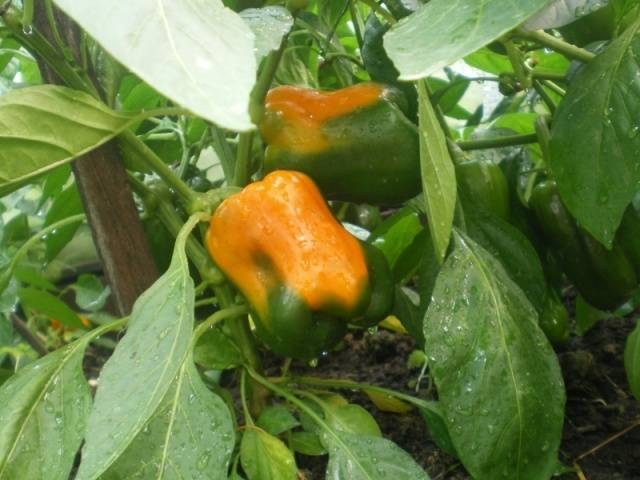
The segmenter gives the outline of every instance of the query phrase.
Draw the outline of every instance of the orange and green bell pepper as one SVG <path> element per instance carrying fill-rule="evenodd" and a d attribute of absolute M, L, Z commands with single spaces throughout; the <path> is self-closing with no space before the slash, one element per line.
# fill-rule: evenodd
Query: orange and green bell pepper
<path fill-rule="evenodd" d="M 265 113 L 259 127 L 267 146 L 264 162 L 265 173 L 276 170 L 295 170 L 309 175 L 316 183 L 327 199 L 376 204 L 398 204 L 418 194 L 421 189 L 419 158 L 419 139 L 416 126 L 405 117 L 402 108 L 403 95 L 394 88 L 374 83 L 364 83 L 331 92 L 288 86 L 274 88 L 266 96 Z"/>
<path fill-rule="evenodd" d="M 558 264 L 586 301 L 595 307 L 604 310 L 609 310 L 619 306 L 631 297 L 638 286 L 640 275 L 640 217 L 633 206 L 629 206 L 616 235 L 612 249 L 608 250 L 579 226 L 563 204 L 554 180 L 546 180 L 535 186 L 531 195 L 530 204 L 536 216 L 538 228 L 541 232 Z"/>
<path fill-rule="evenodd" d="M 333 347 L 343 336 L 349 323 L 362 326 L 370 326 L 382 320 L 391 309 L 393 300 L 391 273 L 384 257 L 375 247 L 366 246 L 346 231 L 333 216 L 319 190 L 308 176 L 295 171 L 276 171 L 225 200 L 213 214 L 207 236 L 207 247 L 218 266 L 247 299 L 252 308 L 256 335 L 277 354 L 302 359 L 311 359 Z"/>

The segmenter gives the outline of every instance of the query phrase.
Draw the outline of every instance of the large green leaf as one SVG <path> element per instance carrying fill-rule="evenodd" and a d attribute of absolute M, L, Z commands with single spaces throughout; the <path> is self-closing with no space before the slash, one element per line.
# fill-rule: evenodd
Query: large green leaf
<path fill-rule="evenodd" d="M 255 53 L 258 64 L 261 59 L 274 50 L 277 50 L 280 46 L 283 36 L 287 34 L 293 25 L 293 18 L 287 9 L 281 6 L 267 6 L 262 8 L 252 8 L 243 10 L 240 14 L 241 18 L 246 22 L 253 32 L 255 36 Z"/>
<path fill-rule="evenodd" d="M 0 97 L 0 197 L 31 181 L 34 178 L 66 163 L 106 142 L 125 129 L 135 120 L 132 116 L 115 113 L 89 95 L 63 87 L 47 85 L 14 90 Z"/>
<path fill-rule="evenodd" d="M 91 406 L 91 393 L 82 370 L 82 361 L 87 342 L 83 339 L 52 353 L 25 367 L 4 383 L 0 389 L 0 480 L 28 479 L 33 480 L 68 480 L 76 454 L 84 435 L 84 429 Z"/>
<path fill-rule="evenodd" d="M 157 410 L 112 467 L 104 474 L 100 476 L 100 480 L 117 480 L 130 478 L 151 479 L 225 480 L 234 444 L 234 430 L 228 408 L 221 398 L 206 388 L 190 357 L 183 365 Z"/>
<path fill-rule="evenodd" d="M 447 147 L 446 140 L 430 101 L 426 85 L 422 82 L 418 82 L 419 106 L 420 160 L 423 190 L 430 231 L 437 257 L 441 262 L 444 258 L 451 237 L 456 199 L 456 181 L 454 165 Z"/>
<path fill-rule="evenodd" d="M 537 314 L 523 293 L 509 277 L 502 266 L 485 250 L 468 237 L 455 233 L 455 249 L 445 263 L 437 280 L 432 300 L 425 318 L 424 329 L 430 368 L 438 390 L 439 399 L 454 446 L 467 470 L 478 480 L 504 478 L 519 480 L 548 480 L 554 471 L 563 426 L 565 394 L 560 369 L 555 354 L 537 323 Z"/>
<path fill-rule="evenodd" d="M 175 388 L 175 380 L 187 356 L 194 320 L 194 289 L 185 252 L 184 239 L 177 243 L 171 265 L 165 274 L 137 300 L 134 306 L 128 330 L 101 372 L 94 408 L 89 419 L 85 444 L 78 476 L 79 480 L 96 479 L 115 463 L 145 428 L 167 396 L 170 389 Z"/>
<path fill-rule="evenodd" d="M 429 480 L 428 476 L 405 451 L 401 449 L 394 443 L 381 437 L 343 432 L 336 432 L 329 445 L 329 463 L 327 467 L 326 479 L 373 480 L 401 479 L 422 480 Z"/>
<path fill-rule="evenodd" d="M 638 323 L 634 331 L 630 335 L 627 340 L 624 356 L 625 367 L 631 391 L 636 398 L 640 401 L 640 323 Z"/>
<path fill-rule="evenodd" d="M 419 10 L 396 24 L 385 36 L 384 45 L 400 74 L 400 79 L 412 80 L 426 77 L 496 39 L 515 27 L 548 4 L 550 0 L 513 0 L 506 2 L 502 0 L 432 0 Z"/>
<path fill-rule="evenodd" d="M 625 210 L 637 191 L 640 180 L 640 126 L 637 121 L 640 108 L 640 65 L 638 61 L 640 50 L 640 20 L 580 71 L 570 85 L 567 94 L 557 110 L 553 123 L 551 143 L 551 165 L 561 196 L 567 207 L 585 229 L 606 246 L 610 247 Z"/>
<path fill-rule="evenodd" d="M 249 96 L 255 80 L 256 64 L 254 53 L 254 35 L 238 15 L 224 6 L 220 0 L 197 1 L 187 0 L 111 0 L 107 2 L 99 0 L 55 0 L 56 4 L 75 20 L 110 54 L 165 96 L 202 117 L 226 128 L 241 131 L 252 129 L 248 111 Z"/>

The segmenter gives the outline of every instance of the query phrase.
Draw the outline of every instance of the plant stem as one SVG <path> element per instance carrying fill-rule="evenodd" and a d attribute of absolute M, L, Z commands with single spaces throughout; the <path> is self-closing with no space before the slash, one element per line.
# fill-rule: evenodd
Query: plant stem
<path fill-rule="evenodd" d="M 387 10 L 383 9 L 375 0 L 359 0 L 363 3 L 372 9 L 376 13 L 382 16 L 386 21 L 392 25 L 398 22 L 397 21 L 394 16 L 390 14 Z"/>
<path fill-rule="evenodd" d="M 176 191 L 187 207 L 188 211 L 191 213 L 191 207 L 197 200 L 197 195 L 174 173 L 172 169 L 165 164 L 144 142 L 137 138 L 133 132 L 126 129 L 118 138 L 125 142 L 129 148 L 137 154 L 140 159 L 152 170 L 156 173 L 172 188 Z"/>
<path fill-rule="evenodd" d="M 81 76 L 48 41 L 39 31 L 33 28 L 29 36 L 23 32 L 23 26 L 20 12 L 16 8 L 10 7 L 7 11 L 2 14 L 2 18 L 6 25 L 10 30 L 13 37 L 17 39 L 20 43 L 36 57 L 41 58 L 63 81 L 69 87 L 86 92 L 92 95 L 96 98 L 100 98 L 94 85 Z"/>
<path fill-rule="evenodd" d="M 566 95 L 566 91 L 551 81 L 547 80 L 542 80 L 542 84 L 556 93 L 561 96 L 562 96 Z"/>
<path fill-rule="evenodd" d="M 48 349 L 44 343 L 40 339 L 18 315 L 12 312 L 10 315 L 12 326 L 24 339 L 40 356 L 44 356 L 49 353 Z"/>
<path fill-rule="evenodd" d="M 196 344 L 199 338 L 208 330 L 217 324 L 227 319 L 240 316 L 248 313 L 248 307 L 243 305 L 241 306 L 234 306 L 220 310 L 214 313 L 196 327 L 192 336 L 192 348 Z"/>
<path fill-rule="evenodd" d="M 129 175 L 129 181 L 132 188 L 142 199 L 148 210 L 154 211 L 161 222 L 175 238 L 185 224 L 179 214 L 169 200 L 164 198 L 152 190 L 133 175 Z M 210 257 L 201 244 L 191 237 L 186 240 L 185 248 L 188 257 L 193 264 L 204 281 L 213 285 L 222 285 L 225 281 L 224 275 L 213 263 Z"/>
<path fill-rule="evenodd" d="M 536 134 L 525 134 L 523 135 L 502 136 L 498 137 L 474 140 L 458 141 L 457 144 L 464 151 L 475 150 L 497 148 L 512 146 L 516 146 L 536 143 L 538 140 Z"/>
<path fill-rule="evenodd" d="M 347 0 L 349 3 L 349 7 L 350 13 L 359 50 L 362 52 L 364 43 L 363 38 L 361 24 L 361 19 L 358 11 L 356 5 L 356 0 Z"/>
<path fill-rule="evenodd" d="M 253 419 L 248 407 L 246 391 L 247 390 L 246 385 L 246 370 L 242 368 L 241 375 L 240 390 L 241 398 L 241 402 L 244 416 L 245 424 L 251 426 L 255 425 Z"/>
<path fill-rule="evenodd" d="M 569 58 L 577 60 L 586 63 L 594 59 L 596 55 L 586 50 L 559 39 L 543 31 L 527 31 L 519 27 L 515 32 L 515 36 L 533 41 L 550 48 L 558 52 L 563 54 Z"/>
<path fill-rule="evenodd" d="M 373 385 L 353 382 L 345 380 L 323 379 L 312 377 L 292 377 L 284 380 L 287 382 L 302 385 L 341 389 L 370 391 L 396 398 L 417 407 L 429 410 L 434 410 L 433 403 L 413 396 L 390 389 Z"/>
<path fill-rule="evenodd" d="M 504 39 L 502 43 L 507 51 L 507 54 L 514 71 L 516 77 L 523 88 L 529 88 L 531 85 L 531 79 L 525 70 L 523 62 L 522 54 L 516 45 L 509 39 Z"/>
<path fill-rule="evenodd" d="M 553 114 L 557 107 L 553 100 L 547 92 L 542 84 L 537 80 L 533 80 L 533 86 L 534 88 L 548 108 L 551 114 Z"/>
<path fill-rule="evenodd" d="M 253 138 L 253 132 L 245 132 L 239 134 L 239 139 L 233 179 L 231 183 L 232 185 L 241 187 L 246 186 L 249 182 L 251 174 L 250 170 L 251 164 L 251 157 Z"/>

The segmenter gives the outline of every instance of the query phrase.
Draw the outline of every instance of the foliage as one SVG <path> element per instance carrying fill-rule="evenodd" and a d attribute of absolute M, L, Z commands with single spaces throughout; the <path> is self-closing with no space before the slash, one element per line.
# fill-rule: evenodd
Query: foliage
<path fill-rule="evenodd" d="M 0 7 L 0 479 L 80 479 L 159 478 L 279 480 L 299 478 L 299 456 L 325 456 L 327 480 L 429 479 L 428 474 L 410 455 L 384 436 L 371 413 L 336 393 L 343 389 L 363 391 L 377 409 L 399 415 L 418 411 L 438 447 L 459 459 L 474 479 L 549 479 L 557 470 L 566 394 L 558 361 L 550 342 L 587 334 L 596 322 L 633 312 L 640 301 L 639 292 L 617 292 L 622 304 L 604 312 L 587 303 L 588 293 L 564 266 L 575 251 L 554 243 L 532 209 L 532 194 L 543 181 L 555 182 L 576 237 L 601 260 L 622 251 L 630 264 L 640 265 L 640 237 L 620 226 L 624 213 L 640 206 L 639 86 L 640 8 L 637 1 L 497 0 L 206 1 L 52 0 L 81 27 L 78 44 L 49 11 L 51 0 L 33 17 L 34 0 L 23 0 L 21 7 Z M 383 287 L 395 304 L 380 326 L 414 337 L 418 350 L 410 359 L 436 387 L 423 396 L 349 381 L 297 375 L 298 364 L 285 361 L 282 375 L 271 377 L 261 368 L 256 309 L 227 278 L 234 277 L 212 262 L 201 237 L 205 223 L 224 200 L 265 175 L 272 139 L 257 130 L 265 118 L 277 119 L 274 137 L 306 145 L 307 134 L 332 145 L 321 153 L 340 170 L 342 199 L 331 195 L 332 179 L 321 186 L 334 216 L 389 268 Z M 91 195 L 72 174 L 71 163 L 115 139 L 161 277 L 137 301 L 129 317 L 117 319 L 110 314 L 110 293 L 118 291 L 118 278 L 105 280 L 83 206 Z M 389 135 L 391 115 L 368 116 L 367 105 L 355 105 L 343 123 L 304 117 L 304 102 L 284 101 L 304 120 L 281 137 L 281 112 L 264 111 L 268 91 L 277 84 L 336 90 L 371 81 L 380 82 L 405 136 Z M 640 325 L 627 338 L 624 359 L 630 393 L 640 398 Z M 381 160 L 389 152 L 402 158 L 419 193 L 395 190 Z M 577 288 L 575 325 L 568 325 L 560 299 L 567 287 Z M 299 328 L 295 350 L 309 353 L 311 329 Z M 357 328 L 358 319 L 332 313 L 329 322 L 344 322 L 336 331 Z M 256 268 L 269 268 L 271 259 L 241 250 Z M 322 104 L 314 114 L 325 115 L 332 97 L 305 92 Z M 42 65 L 59 75 L 60 85 L 43 84 Z M 295 206 L 296 219 L 311 226 L 312 209 Z M 262 224 L 238 234 L 275 236 Z M 359 158 L 358 172 L 348 160 L 360 150 L 381 158 Z M 549 315 L 564 316 L 549 332 Z M 101 370 L 87 381 L 83 366 Z M 237 216 L 263 211 L 248 205 Z"/>

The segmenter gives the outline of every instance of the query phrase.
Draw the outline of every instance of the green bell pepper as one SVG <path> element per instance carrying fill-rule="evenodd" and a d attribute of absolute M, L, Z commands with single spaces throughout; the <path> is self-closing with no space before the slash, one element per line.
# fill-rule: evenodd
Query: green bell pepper
<path fill-rule="evenodd" d="M 634 236 L 633 232 L 640 231 L 640 218 L 632 205 L 626 213 L 612 249 L 608 250 L 585 231 L 580 228 L 562 202 L 554 181 L 546 180 L 535 186 L 531 195 L 530 204 L 536 216 L 538 227 L 561 268 L 587 302 L 601 310 L 611 310 L 628 300 L 637 287 L 640 270 L 640 262 L 637 262 L 639 248 L 637 244 L 640 237 Z"/>

